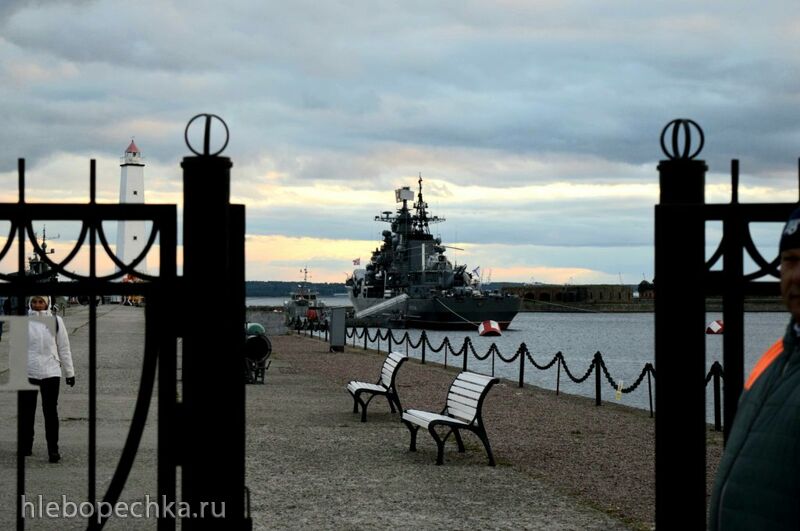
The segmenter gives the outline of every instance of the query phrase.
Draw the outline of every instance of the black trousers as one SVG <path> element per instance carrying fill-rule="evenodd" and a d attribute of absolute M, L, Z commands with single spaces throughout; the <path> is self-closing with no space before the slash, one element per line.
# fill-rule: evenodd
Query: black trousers
<path fill-rule="evenodd" d="M 59 421 L 57 409 L 61 377 L 52 377 L 39 380 L 29 378 L 30 383 L 39 387 L 42 398 L 42 407 L 45 424 L 45 434 L 49 453 L 58 453 Z M 38 393 L 32 392 L 21 393 L 22 446 L 22 452 L 29 452 L 32 448 L 34 437 L 34 424 Z"/>

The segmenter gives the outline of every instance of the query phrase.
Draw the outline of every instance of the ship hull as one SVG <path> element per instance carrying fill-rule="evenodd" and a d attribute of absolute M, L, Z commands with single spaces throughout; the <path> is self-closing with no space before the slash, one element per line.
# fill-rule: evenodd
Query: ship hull
<path fill-rule="evenodd" d="M 368 322 L 374 326 L 413 328 L 439 330 L 476 330 L 480 323 L 487 320 L 495 320 L 503 331 L 507 329 L 519 310 L 520 300 L 516 297 L 507 296 L 497 297 L 453 297 L 443 296 L 428 298 L 411 298 L 396 308 L 383 314 L 370 317 Z M 386 299 L 355 297 L 350 292 L 350 299 L 356 312 L 364 310 Z"/>

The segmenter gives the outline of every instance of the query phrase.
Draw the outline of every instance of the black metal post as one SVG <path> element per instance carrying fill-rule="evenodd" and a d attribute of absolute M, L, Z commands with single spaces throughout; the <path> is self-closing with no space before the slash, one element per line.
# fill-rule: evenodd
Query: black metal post
<path fill-rule="evenodd" d="M 726 443 L 735 416 L 738 399 L 744 385 L 744 286 L 743 241 L 747 230 L 746 221 L 739 212 L 738 195 L 739 161 L 734 159 L 731 163 L 732 189 L 731 204 L 726 217 L 723 221 L 723 260 L 725 289 L 723 293 L 723 312 L 724 332 L 722 340 L 723 344 L 723 362 L 725 370 L 725 380 L 723 390 L 723 405 L 724 409 L 723 428 L 723 436 Z M 718 407 L 715 401 L 715 409 Z"/>
<path fill-rule="evenodd" d="M 706 514 L 705 419 L 705 298 L 703 281 L 705 268 L 705 223 L 696 206 L 704 204 L 704 188 L 707 166 L 703 160 L 692 160 L 697 153 L 691 153 L 690 121 L 678 120 L 668 125 L 662 133 L 662 148 L 667 130 L 672 125 L 673 150 L 664 149 L 670 160 L 662 160 L 658 167 L 660 178 L 660 203 L 655 210 L 655 276 L 656 280 L 655 317 L 655 362 L 664 383 L 656 388 L 656 405 L 660 413 L 656 421 L 656 527 L 666 529 L 704 525 Z M 684 150 L 679 154 L 678 143 L 680 131 L 684 131 Z"/>
<path fill-rule="evenodd" d="M 463 371 L 467 371 L 468 369 L 468 357 L 467 352 L 468 354 L 469 344 L 470 340 L 469 337 L 465 337 L 464 341 L 463 350 L 464 359 L 463 360 Z"/>
<path fill-rule="evenodd" d="M 518 387 L 522 388 L 524 385 L 525 356 L 524 353 L 527 349 L 524 343 L 522 343 L 518 351 L 519 357 L 520 355 L 519 374 Z"/>
<path fill-rule="evenodd" d="M 218 510 L 224 505 L 224 517 L 213 523 L 209 515 L 209 506 L 205 507 L 205 519 L 186 519 L 182 524 L 187 528 L 209 528 L 242 529 L 248 526 L 244 517 L 244 408 L 245 390 L 241 367 L 244 338 L 242 329 L 244 318 L 243 281 L 243 235 L 235 232 L 244 230 L 243 208 L 235 208 L 229 203 L 231 162 L 229 158 L 209 155 L 207 148 L 202 155 L 184 158 L 182 164 L 184 172 L 184 302 L 187 308 L 206 308 L 215 320 L 216 333 L 208 333 L 208 328 L 187 320 L 183 325 L 183 385 L 184 437 L 181 445 L 182 459 L 182 500 L 188 503 L 192 512 L 200 514 L 201 502 L 215 503 Z M 196 287 L 205 285 L 210 277 L 215 279 L 216 298 L 223 306 L 220 312 L 208 307 L 207 293 Z"/>
<path fill-rule="evenodd" d="M 557 356 L 557 370 L 556 391 L 556 395 L 560 395 L 560 375 L 561 369 L 562 359 L 559 352 Z"/>
<path fill-rule="evenodd" d="M 714 369 L 713 376 L 714 409 L 714 421 L 715 431 L 720 431 L 721 429 L 720 393 L 720 368 L 719 364 L 715 362 L 713 369 Z M 726 421 L 726 432 L 728 425 Z"/>
<path fill-rule="evenodd" d="M 648 386 L 649 407 L 650 413 L 650 418 L 653 418 L 654 413 L 653 402 L 652 384 L 651 377 L 651 370 L 648 370 L 647 374 Z"/>
<path fill-rule="evenodd" d="M 593 361 L 595 374 L 596 400 L 596 406 L 600 406 L 602 403 L 601 375 L 601 370 L 600 355 L 599 351 L 595 353 Z"/>
<path fill-rule="evenodd" d="M 427 340 L 425 331 L 423 330 L 421 333 L 420 339 L 421 347 L 421 364 L 425 364 L 426 362 L 426 342 Z"/>

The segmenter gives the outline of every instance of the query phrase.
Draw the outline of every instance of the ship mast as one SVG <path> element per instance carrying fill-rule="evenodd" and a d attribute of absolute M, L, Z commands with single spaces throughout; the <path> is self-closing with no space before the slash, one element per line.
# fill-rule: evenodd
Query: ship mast
<path fill-rule="evenodd" d="M 428 219 L 427 210 L 428 204 L 423 200 L 422 184 L 423 180 L 420 173 L 419 175 L 418 184 L 419 189 L 416 203 L 414 205 L 415 210 L 414 223 L 414 229 L 425 234 L 430 234 L 429 223 L 436 223 L 444 221 L 446 220 L 437 216 L 433 216 Z"/>

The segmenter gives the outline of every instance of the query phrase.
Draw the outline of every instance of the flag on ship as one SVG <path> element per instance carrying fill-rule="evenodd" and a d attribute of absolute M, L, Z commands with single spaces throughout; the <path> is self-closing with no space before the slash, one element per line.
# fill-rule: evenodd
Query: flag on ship
<path fill-rule="evenodd" d="M 360 265 L 360 257 L 356 259 L 353 259 L 353 265 Z"/>

